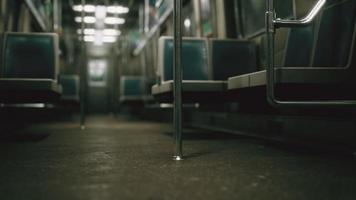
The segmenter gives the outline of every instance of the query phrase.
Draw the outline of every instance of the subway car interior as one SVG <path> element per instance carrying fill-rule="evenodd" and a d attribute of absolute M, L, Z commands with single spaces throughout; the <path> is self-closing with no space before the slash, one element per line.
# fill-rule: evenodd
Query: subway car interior
<path fill-rule="evenodd" d="M 149 200 L 178 199 L 313 199 L 356 199 L 356 0 L 64 0 L 0 0 L 0 199 L 145 199 Z"/>

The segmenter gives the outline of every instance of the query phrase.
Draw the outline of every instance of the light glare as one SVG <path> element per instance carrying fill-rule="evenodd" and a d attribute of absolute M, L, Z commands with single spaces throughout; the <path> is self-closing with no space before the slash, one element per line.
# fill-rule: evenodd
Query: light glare
<path fill-rule="evenodd" d="M 84 5 L 84 12 L 91 13 L 95 12 L 96 8 L 94 5 Z M 81 5 L 74 5 L 73 8 L 74 11 L 78 12 L 82 12 L 83 10 L 83 6 Z"/>
<path fill-rule="evenodd" d="M 108 6 L 107 8 L 107 12 L 113 14 L 125 14 L 129 12 L 129 8 L 121 6 Z"/>
<path fill-rule="evenodd" d="M 111 17 L 106 17 L 104 21 L 105 24 L 114 25 L 120 24 L 124 24 L 125 23 L 125 19 L 121 18 Z"/>
<path fill-rule="evenodd" d="M 96 22 L 96 18 L 95 17 L 87 16 L 85 17 L 84 18 L 84 23 L 91 24 L 95 23 Z M 82 21 L 82 17 L 75 17 L 75 22 L 80 23 L 82 23 L 83 19 Z"/>

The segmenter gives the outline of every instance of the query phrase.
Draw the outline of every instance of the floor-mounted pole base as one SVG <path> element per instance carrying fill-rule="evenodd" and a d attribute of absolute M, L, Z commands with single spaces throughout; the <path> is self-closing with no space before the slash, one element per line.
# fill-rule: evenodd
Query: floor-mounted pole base
<path fill-rule="evenodd" d="M 179 156 L 174 156 L 173 159 L 175 161 L 183 161 L 184 160 L 183 157 Z"/>

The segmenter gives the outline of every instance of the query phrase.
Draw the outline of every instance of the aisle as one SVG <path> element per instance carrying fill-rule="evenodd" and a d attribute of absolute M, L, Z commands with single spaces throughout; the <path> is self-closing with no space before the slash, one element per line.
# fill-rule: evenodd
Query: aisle
<path fill-rule="evenodd" d="M 185 152 L 187 159 L 178 163 L 171 160 L 171 155 L 173 150 L 170 125 L 149 122 L 120 120 L 107 116 L 89 117 L 87 130 L 79 131 L 77 123 L 54 123 L 28 128 L 8 137 L 4 137 L 0 142 L 0 199 L 130 199 L 254 199 L 356 199 L 356 159 L 349 157 L 295 148 L 289 148 L 235 136 L 189 130 L 185 133 Z"/>

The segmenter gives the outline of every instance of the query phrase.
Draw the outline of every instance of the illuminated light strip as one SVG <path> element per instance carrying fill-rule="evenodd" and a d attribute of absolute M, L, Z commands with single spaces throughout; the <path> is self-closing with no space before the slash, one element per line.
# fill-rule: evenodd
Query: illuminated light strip
<path fill-rule="evenodd" d="M 129 8 L 121 6 L 108 6 L 107 8 L 107 12 L 113 14 L 125 14 L 129 12 Z"/>
<path fill-rule="evenodd" d="M 129 8 L 122 6 L 107 6 L 106 9 L 107 12 L 113 14 L 125 14 L 129 12 L 130 11 Z M 94 13 L 98 7 L 106 7 L 104 6 L 99 6 L 89 5 L 89 4 L 84 6 L 84 12 L 90 13 Z M 83 6 L 81 5 L 75 5 L 72 7 L 74 11 L 78 12 L 82 12 L 83 10 Z"/>
<path fill-rule="evenodd" d="M 118 25 L 123 24 L 125 23 L 125 19 L 121 18 L 113 17 L 107 17 L 104 19 L 104 23 L 106 24 L 113 25 Z M 85 18 L 84 16 L 84 23 L 89 24 L 91 24 L 96 23 L 97 19 L 94 17 L 90 16 L 86 16 Z M 82 17 L 75 17 L 75 22 L 80 23 L 82 22 Z"/>
<path fill-rule="evenodd" d="M 94 42 L 95 41 L 95 37 L 93 36 L 84 36 L 84 41 L 87 42 Z"/>
<path fill-rule="evenodd" d="M 84 12 L 90 13 L 94 13 L 96 9 L 97 8 L 93 5 L 84 5 Z M 78 12 L 82 12 L 83 10 L 83 6 L 81 5 L 74 5 L 73 8 L 74 11 Z"/>
<path fill-rule="evenodd" d="M 117 36 L 121 35 L 121 31 L 113 29 L 104 29 L 103 31 L 103 35 L 106 36 Z"/>
<path fill-rule="evenodd" d="M 84 29 L 84 35 L 94 35 L 96 31 L 95 29 Z M 80 29 L 78 29 L 77 32 L 78 34 L 82 34 L 82 30 Z"/>
<path fill-rule="evenodd" d="M 113 25 L 119 24 L 123 24 L 125 23 L 125 19 L 121 18 L 111 17 L 107 17 L 104 19 L 104 23 L 106 24 Z"/>
<path fill-rule="evenodd" d="M 103 32 L 101 33 L 105 36 L 117 36 L 121 35 L 121 31 L 113 29 L 96 30 L 94 29 L 84 29 L 84 35 L 95 35 L 96 32 Z M 83 30 L 79 29 L 77 30 L 77 34 L 81 35 Z"/>
<path fill-rule="evenodd" d="M 95 17 L 87 16 L 85 17 L 84 18 L 84 23 L 91 24 L 95 23 L 96 22 L 96 18 Z M 75 17 L 75 22 L 80 23 L 82 23 L 83 19 L 82 21 L 82 17 Z"/>
<path fill-rule="evenodd" d="M 115 43 L 117 40 L 117 38 L 112 36 L 104 36 L 103 38 L 102 36 L 102 41 L 105 43 Z"/>
<path fill-rule="evenodd" d="M 93 42 L 97 44 L 101 45 L 102 41 L 104 43 L 115 43 L 117 40 L 117 38 L 113 36 L 104 36 L 100 38 L 96 38 L 96 37 L 92 35 L 90 36 L 84 36 L 84 41 L 87 42 L 93 43 Z"/>

